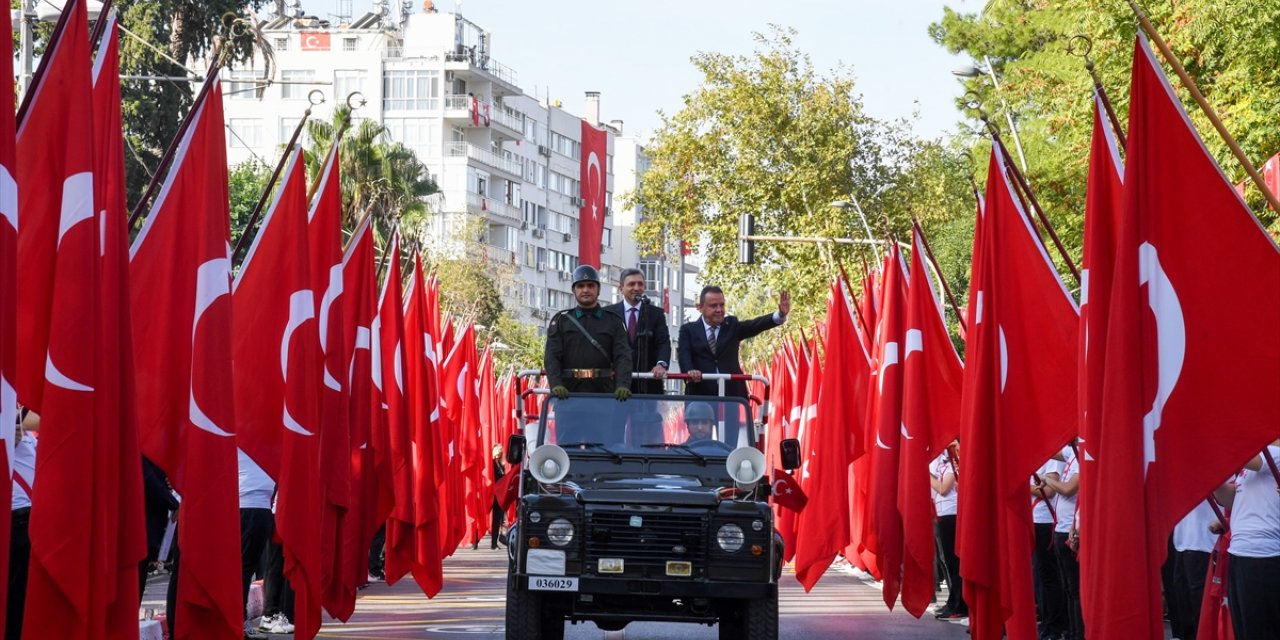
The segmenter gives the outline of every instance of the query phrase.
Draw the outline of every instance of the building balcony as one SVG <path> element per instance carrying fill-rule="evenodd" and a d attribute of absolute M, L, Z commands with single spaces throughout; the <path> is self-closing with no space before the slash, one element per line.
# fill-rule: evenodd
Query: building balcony
<path fill-rule="evenodd" d="M 488 261 L 492 263 L 513 265 L 517 264 L 516 257 L 516 252 L 508 249 L 485 245 Z"/>
<path fill-rule="evenodd" d="M 471 95 L 452 94 L 444 97 L 444 119 L 467 122 L 467 126 L 482 126 L 492 128 L 495 133 L 513 140 L 520 139 L 523 135 L 523 125 L 519 117 L 505 111 L 500 105 L 481 101 L 474 104 L 480 111 L 479 115 L 473 113 L 473 103 Z"/>
<path fill-rule="evenodd" d="M 500 84 L 502 90 L 494 93 L 507 94 L 516 94 L 520 92 L 517 76 L 515 71 L 490 57 L 479 55 L 473 48 L 460 46 L 454 51 L 445 53 L 445 68 L 456 73 L 473 74 L 480 79 Z"/>
<path fill-rule="evenodd" d="M 509 222 L 519 223 L 521 219 L 521 212 L 519 208 L 496 199 L 490 198 L 471 192 L 467 192 L 467 200 L 468 208 L 473 212 L 490 217 L 504 218 Z"/>
<path fill-rule="evenodd" d="M 497 153 L 465 142 L 448 142 L 445 147 L 445 157 L 464 157 L 481 163 L 493 168 L 507 173 L 514 177 L 523 178 L 523 167 L 519 161 L 503 157 Z"/>

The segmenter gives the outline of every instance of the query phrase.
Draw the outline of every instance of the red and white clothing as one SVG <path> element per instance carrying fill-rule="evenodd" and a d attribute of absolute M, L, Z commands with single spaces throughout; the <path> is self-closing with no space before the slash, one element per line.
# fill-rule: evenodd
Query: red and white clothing
<path fill-rule="evenodd" d="M 1231 539 L 1229 549 L 1230 555 L 1254 558 L 1267 558 L 1280 556 L 1280 498 L 1277 494 L 1277 482 L 1265 460 L 1260 471 L 1244 470 L 1237 482 L 1238 489 L 1233 502 L 1231 521 Z M 1280 446 L 1267 446 L 1273 458 L 1280 459 Z"/>

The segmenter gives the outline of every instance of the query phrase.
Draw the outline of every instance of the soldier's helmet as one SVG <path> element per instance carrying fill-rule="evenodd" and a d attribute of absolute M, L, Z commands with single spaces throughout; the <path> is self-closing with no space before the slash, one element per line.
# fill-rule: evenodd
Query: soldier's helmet
<path fill-rule="evenodd" d="M 599 274 L 596 268 L 590 265 L 580 265 L 573 271 L 573 285 L 583 282 L 594 282 L 599 286 L 600 280 Z"/>

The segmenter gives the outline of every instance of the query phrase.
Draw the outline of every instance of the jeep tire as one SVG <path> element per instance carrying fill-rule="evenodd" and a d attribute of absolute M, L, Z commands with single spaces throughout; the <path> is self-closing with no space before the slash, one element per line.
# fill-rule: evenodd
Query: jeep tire
<path fill-rule="evenodd" d="M 778 596 L 776 595 L 752 600 L 745 600 L 735 605 L 726 606 L 719 621 L 719 636 L 721 640 L 777 640 L 779 627 L 778 620 Z"/>
<path fill-rule="evenodd" d="M 543 631 L 544 626 L 541 594 L 518 587 L 518 578 L 511 575 L 508 579 L 505 608 L 505 640 L 544 640 Z"/>

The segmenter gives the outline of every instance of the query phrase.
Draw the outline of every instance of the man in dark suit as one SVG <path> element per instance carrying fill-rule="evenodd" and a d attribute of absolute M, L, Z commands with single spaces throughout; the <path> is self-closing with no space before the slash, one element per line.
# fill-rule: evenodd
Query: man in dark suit
<path fill-rule="evenodd" d="M 686 386 L 686 395 L 718 395 L 718 382 L 702 380 L 703 374 L 719 373 L 740 374 L 742 370 L 739 360 L 739 347 L 741 342 L 784 323 L 791 306 L 789 293 L 784 291 L 780 294 L 777 312 L 748 320 L 740 320 L 734 316 L 725 316 L 725 298 L 722 290 L 715 286 L 706 286 L 701 291 L 697 308 L 702 315 L 700 319 L 682 325 L 679 333 L 678 354 L 681 370 L 689 375 L 691 380 Z M 725 395 L 745 398 L 749 395 L 744 381 L 726 382 Z"/>
<path fill-rule="evenodd" d="M 643 273 L 639 269 L 629 268 L 622 271 L 619 287 L 625 300 L 605 307 L 606 311 L 614 313 L 623 319 L 632 351 L 633 373 L 647 372 L 653 374 L 658 380 L 642 380 L 632 379 L 631 390 L 635 393 L 662 394 L 664 387 L 662 380 L 666 375 L 670 360 L 671 347 L 666 315 L 662 308 L 651 304 L 645 296 L 646 282 Z"/>

